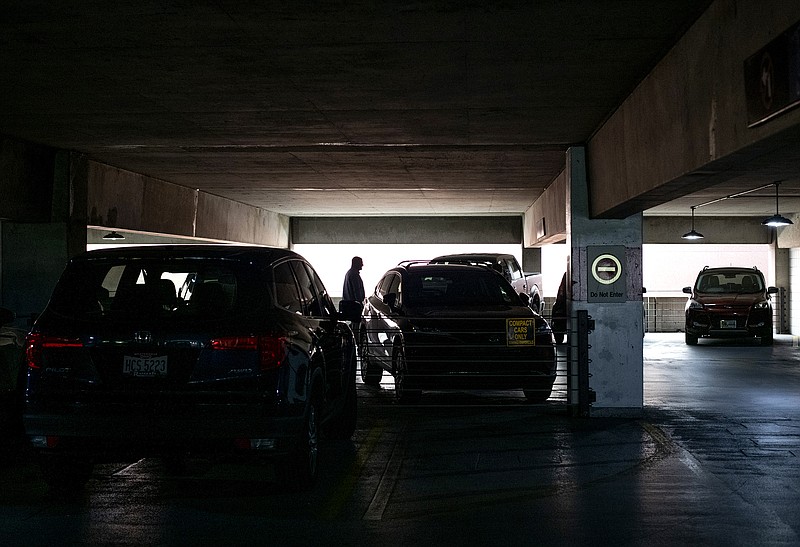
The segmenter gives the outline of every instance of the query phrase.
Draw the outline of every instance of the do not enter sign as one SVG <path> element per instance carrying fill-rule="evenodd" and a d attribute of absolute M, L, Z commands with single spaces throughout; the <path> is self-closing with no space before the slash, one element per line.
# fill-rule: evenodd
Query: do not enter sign
<path fill-rule="evenodd" d="M 623 302 L 627 300 L 626 289 L 626 280 L 624 266 L 625 246 L 604 246 L 602 247 L 587 247 L 588 279 L 587 286 L 588 290 L 587 298 L 588 302 Z"/>
<path fill-rule="evenodd" d="M 600 283 L 608 285 L 612 284 L 618 280 L 622 274 L 622 266 L 619 259 L 615 256 L 610 254 L 602 254 L 593 260 L 591 272 L 594 278 Z"/>

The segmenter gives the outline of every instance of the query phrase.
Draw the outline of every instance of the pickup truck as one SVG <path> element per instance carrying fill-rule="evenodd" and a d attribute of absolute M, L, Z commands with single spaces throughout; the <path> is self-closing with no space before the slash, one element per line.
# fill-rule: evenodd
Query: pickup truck
<path fill-rule="evenodd" d="M 529 305 L 536 313 L 541 313 L 543 300 L 542 293 L 542 273 L 529 273 L 523 272 L 515 256 L 510 254 L 494 253 L 464 253 L 438 256 L 428 262 L 433 263 L 454 263 L 461 264 L 482 265 L 490 267 L 501 273 L 512 285 L 517 292 L 529 296 Z"/>

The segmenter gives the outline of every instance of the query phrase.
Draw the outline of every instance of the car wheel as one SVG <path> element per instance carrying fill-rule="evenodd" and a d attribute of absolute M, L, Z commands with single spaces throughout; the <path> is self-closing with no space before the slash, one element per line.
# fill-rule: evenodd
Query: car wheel
<path fill-rule="evenodd" d="M 691 333 L 686 332 L 685 335 L 685 343 L 688 345 L 697 345 L 698 341 L 698 336 L 694 335 L 689 334 Z"/>
<path fill-rule="evenodd" d="M 406 404 L 418 401 L 421 395 L 421 390 L 408 390 L 408 374 L 407 363 L 402 345 L 398 345 L 393 352 L 393 364 L 395 388 L 395 399 L 401 404 Z"/>
<path fill-rule="evenodd" d="M 546 402 L 549 398 L 553 389 L 549 388 L 543 387 L 538 389 L 524 389 L 523 391 L 526 398 L 529 402 L 534 403 L 542 403 Z"/>
<path fill-rule="evenodd" d="M 355 431 L 357 423 L 357 391 L 354 377 L 346 389 L 344 395 L 343 407 L 338 415 L 330 422 L 327 432 L 331 438 L 346 440 L 351 438 Z"/>
<path fill-rule="evenodd" d="M 188 459 L 186 453 L 176 452 L 163 455 L 161 459 L 167 474 L 175 476 L 183 476 L 188 474 Z"/>
<path fill-rule="evenodd" d="M 769 346 L 773 345 L 774 341 L 773 335 L 774 334 L 770 333 L 767 335 L 763 336 L 760 338 L 760 342 L 762 346 Z"/>
<path fill-rule="evenodd" d="M 375 386 L 379 385 L 382 377 L 383 369 L 379 366 L 371 362 L 367 349 L 368 347 L 368 341 L 365 327 L 363 325 L 360 329 L 360 345 L 359 343 L 361 357 L 360 370 L 361 378 L 363 383 L 368 385 Z"/>
<path fill-rule="evenodd" d="M 80 493 L 90 478 L 93 470 L 93 463 L 86 459 L 60 454 L 40 455 L 39 464 L 42 476 L 52 493 L 60 495 L 74 495 Z"/>
<path fill-rule="evenodd" d="M 317 395 L 313 393 L 306 410 L 302 430 L 296 440 L 295 447 L 276 468 L 277 479 L 282 485 L 288 488 L 306 488 L 313 484 L 316 479 L 318 467 L 319 432 L 318 428 L 319 404 Z"/>

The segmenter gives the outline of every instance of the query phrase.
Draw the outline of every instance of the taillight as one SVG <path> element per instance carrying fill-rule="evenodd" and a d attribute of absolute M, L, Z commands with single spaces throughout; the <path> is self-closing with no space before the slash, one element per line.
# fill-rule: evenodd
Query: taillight
<path fill-rule="evenodd" d="M 26 338 L 26 362 L 28 367 L 36 369 L 41 368 L 42 351 L 46 348 L 82 348 L 83 344 L 81 340 L 77 338 L 62 337 L 56 336 L 49 336 L 42 333 L 30 333 Z"/>
<path fill-rule="evenodd" d="M 286 357 L 286 341 L 283 337 L 271 335 L 265 335 L 261 336 L 232 336 L 216 338 L 210 341 L 210 348 L 213 350 L 254 350 L 259 352 L 259 363 L 261 371 L 272 369 L 279 368 Z"/>

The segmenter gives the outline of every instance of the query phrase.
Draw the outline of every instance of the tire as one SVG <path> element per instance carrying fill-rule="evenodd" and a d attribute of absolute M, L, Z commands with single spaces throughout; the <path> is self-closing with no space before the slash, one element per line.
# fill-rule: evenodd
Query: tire
<path fill-rule="evenodd" d="M 367 385 L 374 386 L 379 386 L 383 372 L 382 368 L 376 364 L 372 363 L 367 351 L 368 345 L 368 341 L 365 326 L 360 327 L 359 346 L 361 357 L 361 364 L 360 371 L 362 382 Z"/>
<path fill-rule="evenodd" d="M 318 471 L 319 434 L 318 422 L 319 418 L 319 400 L 316 393 L 313 392 L 304 416 L 303 427 L 297 438 L 293 450 L 276 465 L 276 478 L 281 485 L 292 490 L 309 488 L 316 480 Z"/>
<path fill-rule="evenodd" d="M 770 333 L 767 335 L 763 336 L 760 338 L 760 342 L 761 346 L 769 346 L 773 345 L 774 341 L 773 335 L 774 334 Z"/>
<path fill-rule="evenodd" d="M 694 335 L 692 335 L 688 332 L 686 332 L 685 335 L 685 341 L 686 345 L 693 345 L 691 346 L 697 345 L 698 341 L 698 336 Z"/>
<path fill-rule="evenodd" d="M 421 396 L 421 390 L 408 390 L 408 376 L 407 363 L 402 345 L 398 345 L 393 352 L 393 364 L 395 387 L 395 398 L 398 403 L 403 404 L 409 404 L 417 402 Z"/>
<path fill-rule="evenodd" d="M 185 453 L 176 452 L 164 455 L 161 459 L 167 474 L 174 476 L 184 476 L 188 475 L 188 459 Z"/>
<path fill-rule="evenodd" d="M 526 398 L 528 402 L 535 403 L 543 403 L 547 401 L 551 395 L 552 388 L 549 389 L 543 386 L 542 388 L 536 389 L 524 389 L 523 391 Z"/>
<path fill-rule="evenodd" d="M 63 496 L 72 496 L 80 494 L 91 477 L 93 469 L 93 463 L 89 460 L 73 456 L 58 454 L 41 454 L 39 460 L 39 464 L 42 476 L 52 493 Z"/>

